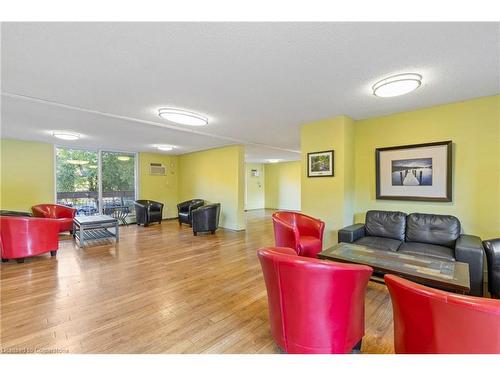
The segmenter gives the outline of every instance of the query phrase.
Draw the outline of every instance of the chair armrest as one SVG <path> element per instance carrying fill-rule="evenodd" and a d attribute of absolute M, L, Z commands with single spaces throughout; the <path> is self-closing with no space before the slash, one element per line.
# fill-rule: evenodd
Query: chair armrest
<path fill-rule="evenodd" d="M 147 207 L 146 206 L 140 203 L 136 202 L 134 202 L 134 205 L 138 207 L 143 208 L 143 209 Z"/>
<path fill-rule="evenodd" d="M 338 240 L 339 244 L 341 242 L 352 243 L 357 240 L 365 236 L 365 225 L 363 224 L 355 224 L 350 226 L 343 228 L 338 231 Z"/>
<path fill-rule="evenodd" d="M 461 235 L 457 240 L 455 246 L 455 257 L 456 261 L 467 263 L 469 264 L 469 269 L 471 290 L 471 294 L 482 296 L 484 250 L 480 237 L 469 235 Z"/>

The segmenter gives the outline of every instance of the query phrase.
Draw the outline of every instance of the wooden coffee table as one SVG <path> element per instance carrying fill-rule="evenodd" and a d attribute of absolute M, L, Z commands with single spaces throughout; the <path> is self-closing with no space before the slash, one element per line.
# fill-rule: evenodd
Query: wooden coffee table
<path fill-rule="evenodd" d="M 372 278 L 374 281 L 383 282 L 383 274 L 393 274 L 431 287 L 464 294 L 470 292 L 469 268 L 468 264 L 460 262 L 441 260 L 437 258 L 422 256 L 414 256 L 409 254 L 380 250 L 365 246 L 347 243 L 339 243 L 339 244 L 325 250 L 318 254 L 318 258 L 341 262 L 360 264 L 367 265 L 374 269 L 374 275 Z"/>
<path fill-rule="evenodd" d="M 119 237 L 119 225 L 117 219 L 107 215 L 93 215 L 91 216 L 76 216 L 73 220 L 73 235 L 80 247 L 84 247 L 86 241 L 114 237 L 118 243 Z M 114 231 L 109 230 L 114 227 Z"/>

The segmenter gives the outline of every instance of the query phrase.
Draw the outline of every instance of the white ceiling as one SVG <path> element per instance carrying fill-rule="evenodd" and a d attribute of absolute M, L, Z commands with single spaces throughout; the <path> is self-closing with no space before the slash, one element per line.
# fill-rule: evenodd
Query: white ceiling
<path fill-rule="evenodd" d="M 57 143 L 127 151 L 154 151 L 152 144 L 163 143 L 178 145 L 174 154 L 238 143 L 247 144 L 247 161 L 261 161 L 268 158 L 298 160 L 300 147 L 299 130 L 301 124 L 342 114 L 360 119 L 500 93 L 500 23 L 470 23 L 3 23 L 1 56 L 2 100 L 2 137 L 54 142 L 49 130 L 73 130 L 85 135 L 78 141 Z M 423 86 L 409 95 L 395 98 L 378 98 L 371 95 L 370 86 L 386 75 L 415 71 L 424 75 Z M 164 106 L 174 106 L 205 114 L 210 118 L 210 124 L 202 129 L 176 125 L 157 117 L 156 109 Z"/>

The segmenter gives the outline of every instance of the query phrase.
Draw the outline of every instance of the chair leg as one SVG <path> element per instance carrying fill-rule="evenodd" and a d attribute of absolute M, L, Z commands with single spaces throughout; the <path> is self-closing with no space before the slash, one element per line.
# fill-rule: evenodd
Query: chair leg
<path fill-rule="evenodd" d="M 53 250 L 55 251 L 50 251 L 51 257 L 55 257 L 57 254 L 57 250 Z"/>
<path fill-rule="evenodd" d="M 18 263 L 24 263 L 25 259 L 26 258 L 17 258 L 16 261 Z"/>
<path fill-rule="evenodd" d="M 193 232 L 194 236 L 197 236 L 197 232 Z"/>
<path fill-rule="evenodd" d="M 215 230 L 213 230 L 212 229 L 211 234 L 215 234 Z"/>
<path fill-rule="evenodd" d="M 6 258 L 1 258 L 2 263 L 8 262 L 8 259 Z"/>
<path fill-rule="evenodd" d="M 355 353 L 359 353 L 361 352 L 362 340 L 362 338 L 353 348 L 352 352 Z"/>

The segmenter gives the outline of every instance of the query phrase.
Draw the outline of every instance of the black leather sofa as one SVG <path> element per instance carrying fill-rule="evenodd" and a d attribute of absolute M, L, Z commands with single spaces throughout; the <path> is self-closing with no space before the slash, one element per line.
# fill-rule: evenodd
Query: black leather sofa
<path fill-rule="evenodd" d="M 137 225 L 143 224 L 144 226 L 148 226 L 150 223 L 157 222 L 161 224 L 162 219 L 163 203 L 158 202 L 150 200 L 138 200 L 134 202 L 136 214 Z"/>
<path fill-rule="evenodd" d="M 461 224 L 455 216 L 414 213 L 408 215 L 402 212 L 384 211 L 374 211 L 367 211 L 365 224 L 355 224 L 338 231 L 338 241 L 358 244 L 389 251 L 396 251 L 413 255 L 429 256 L 447 260 L 464 262 L 469 264 L 470 282 L 471 289 L 470 294 L 478 296 L 483 296 L 483 263 L 484 251 L 480 237 L 461 234 Z"/>
<path fill-rule="evenodd" d="M 488 289 L 492 297 L 500 299 L 500 238 L 495 239 L 483 241 L 484 248 L 486 253 L 488 274 Z"/>
<path fill-rule="evenodd" d="M 204 205 L 204 200 L 200 199 L 194 199 L 182 202 L 177 205 L 178 213 L 178 217 L 179 225 L 182 225 L 182 223 L 188 224 L 192 227 L 192 211 Z"/>
<path fill-rule="evenodd" d="M 196 236 L 198 232 L 210 232 L 214 234 L 218 227 L 219 222 L 220 210 L 220 204 L 216 203 L 200 207 L 192 211 L 192 220 L 193 234 Z"/>

